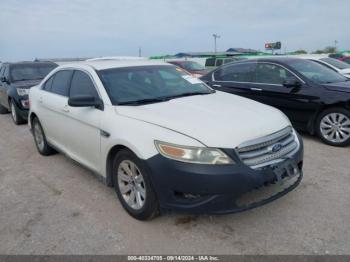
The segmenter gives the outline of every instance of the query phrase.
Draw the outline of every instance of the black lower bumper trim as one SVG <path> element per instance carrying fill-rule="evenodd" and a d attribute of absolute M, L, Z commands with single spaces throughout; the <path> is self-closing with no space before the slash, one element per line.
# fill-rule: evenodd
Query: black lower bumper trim
<path fill-rule="evenodd" d="M 302 142 L 299 149 L 292 157 L 277 164 L 259 169 L 253 169 L 241 163 L 233 165 L 202 165 L 185 163 L 168 159 L 158 154 L 145 162 L 150 170 L 152 182 L 154 186 L 162 209 L 188 213 L 201 214 L 199 213 L 212 214 L 221 214 L 239 212 L 266 204 L 279 198 L 286 194 L 298 186 L 303 176 L 302 170 L 303 162 L 303 147 Z M 287 170 L 283 173 L 280 172 L 281 168 L 292 164 L 296 169 L 298 173 L 292 174 Z M 276 172 L 276 168 L 280 171 Z"/>

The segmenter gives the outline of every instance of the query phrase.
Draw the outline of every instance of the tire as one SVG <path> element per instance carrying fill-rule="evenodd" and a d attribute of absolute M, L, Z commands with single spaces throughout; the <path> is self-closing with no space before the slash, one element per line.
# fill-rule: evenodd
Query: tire
<path fill-rule="evenodd" d="M 0 114 L 8 114 L 9 113 L 8 109 L 3 106 L 0 104 Z"/>
<path fill-rule="evenodd" d="M 125 210 L 134 218 L 140 220 L 149 220 L 159 215 L 159 204 L 154 190 L 150 181 L 149 174 L 142 161 L 135 154 L 128 150 L 123 149 L 114 157 L 113 166 L 113 182 L 115 190 L 120 201 Z"/>
<path fill-rule="evenodd" d="M 335 107 L 333 108 L 327 109 L 321 112 L 318 117 L 316 123 L 316 130 L 318 135 L 323 142 L 329 145 L 335 146 L 342 147 L 346 146 L 350 144 L 350 111 L 344 108 Z"/>
<path fill-rule="evenodd" d="M 21 117 L 18 112 L 18 109 L 15 103 L 11 100 L 9 100 L 9 104 L 11 112 L 11 116 L 13 121 L 16 125 L 20 125 L 26 123 L 26 120 Z"/>
<path fill-rule="evenodd" d="M 41 155 L 48 156 L 56 153 L 56 152 L 47 142 L 46 137 L 44 133 L 43 129 L 38 119 L 38 118 L 35 117 L 32 122 L 32 126 L 34 141 L 38 151 Z"/>

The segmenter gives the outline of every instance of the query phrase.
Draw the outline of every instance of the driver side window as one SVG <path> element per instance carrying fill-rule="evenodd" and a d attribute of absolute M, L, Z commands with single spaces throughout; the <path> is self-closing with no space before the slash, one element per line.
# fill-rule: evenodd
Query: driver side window
<path fill-rule="evenodd" d="M 266 63 L 258 63 L 256 69 L 256 82 L 259 83 L 271 84 L 282 85 L 284 81 L 288 79 L 295 78 L 295 76 L 287 70 L 279 65 Z"/>

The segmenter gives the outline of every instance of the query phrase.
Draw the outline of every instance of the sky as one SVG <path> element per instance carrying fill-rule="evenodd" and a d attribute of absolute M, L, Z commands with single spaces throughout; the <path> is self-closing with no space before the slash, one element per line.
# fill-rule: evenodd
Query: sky
<path fill-rule="evenodd" d="M 350 19 L 350 0 L 185 0 L 45 0 L 0 0 L 0 61 L 30 60 L 38 58 L 91 57 L 128 55 L 136 57 L 141 46 L 143 56 L 174 54 L 179 52 L 214 51 L 214 40 L 212 35 L 215 33 L 221 36 L 217 41 L 218 51 L 224 51 L 231 47 L 240 47 L 264 50 L 264 43 L 282 41 L 282 52 L 303 49 L 311 51 L 334 45 L 334 41 L 338 40 L 338 49 L 350 50 L 350 35 L 349 31 Z"/>

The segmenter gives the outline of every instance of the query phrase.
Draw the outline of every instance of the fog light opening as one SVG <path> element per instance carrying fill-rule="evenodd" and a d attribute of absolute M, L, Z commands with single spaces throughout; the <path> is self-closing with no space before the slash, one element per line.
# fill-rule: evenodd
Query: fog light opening
<path fill-rule="evenodd" d="M 196 200 L 202 197 L 200 194 L 196 194 L 186 193 L 175 191 L 174 194 L 176 198 L 180 198 L 186 200 Z"/>

